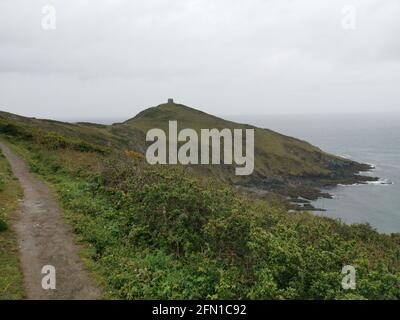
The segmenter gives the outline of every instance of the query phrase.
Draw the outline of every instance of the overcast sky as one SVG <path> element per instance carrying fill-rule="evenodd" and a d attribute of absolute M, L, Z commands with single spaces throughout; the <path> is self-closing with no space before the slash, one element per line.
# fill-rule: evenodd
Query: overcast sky
<path fill-rule="evenodd" d="M 59 119 L 128 118 L 147 107 L 156 105 L 172 97 L 177 101 L 218 115 L 230 114 L 265 115 L 273 113 L 376 112 L 400 112 L 400 0 L 394 0 L 142 0 L 90 0 L 86 1 L 70 0 L 0 0 L 0 109 L 23 115 Z M 43 29 L 51 26 L 51 12 L 45 5 L 54 5 L 56 16 L 56 29 Z"/>

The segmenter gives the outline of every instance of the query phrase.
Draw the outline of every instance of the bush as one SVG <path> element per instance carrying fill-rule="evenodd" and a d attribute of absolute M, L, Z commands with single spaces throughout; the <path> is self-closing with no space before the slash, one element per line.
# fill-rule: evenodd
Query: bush
<path fill-rule="evenodd" d="M 32 159 L 35 168 L 50 180 L 58 183 L 61 200 L 76 231 L 90 246 L 92 260 L 104 278 L 109 292 L 115 297 L 125 299 L 377 299 L 400 299 L 400 292 L 396 285 L 400 278 L 400 235 L 381 235 L 367 225 L 349 226 L 337 221 L 304 213 L 288 213 L 281 201 L 263 201 L 248 197 L 225 185 L 209 180 L 200 180 L 192 177 L 179 168 L 147 165 L 142 159 L 127 154 L 102 164 L 102 173 L 79 177 L 65 168 L 56 156 L 44 153 Z M 341 284 L 343 265 L 353 265 L 357 271 L 357 289 L 350 292 L 342 289 Z M 57 179 L 61 172 L 63 179 Z"/>
<path fill-rule="evenodd" d="M 291 218 L 280 204 L 251 201 L 227 186 L 209 181 L 201 181 L 188 176 L 183 170 L 148 165 L 129 156 L 123 159 L 114 159 L 104 166 L 104 170 L 99 179 L 69 194 L 68 205 L 85 216 L 77 221 L 79 231 L 96 249 L 96 260 L 103 265 L 109 284 L 120 298 L 137 299 L 205 299 L 343 299 L 381 297 L 395 298 L 400 296 L 395 289 L 388 286 L 396 279 L 398 260 L 393 254 L 397 245 L 370 228 L 345 226 L 333 220 L 302 214 L 303 224 Z M 341 270 L 344 264 L 353 264 L 358 271 L 359 286 L 355 292 L 345 292 L 340 285 L 342 277 Z M 375 270 L 380 262 L 394 267 L 377 274 Z M 374 240 L 367 245 L 362 240 L 366 237 Z M 80 198 L 85 194 L 86 199 L 78 202 L 73 197 Z M 388 247 L 382 248 L 384 242 Z"/>

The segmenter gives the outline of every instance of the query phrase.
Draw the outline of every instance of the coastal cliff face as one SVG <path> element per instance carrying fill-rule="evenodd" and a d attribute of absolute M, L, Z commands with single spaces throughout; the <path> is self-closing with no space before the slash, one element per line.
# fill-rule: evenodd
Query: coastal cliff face
<path fill-rule="evenodd" d="M 306 203 L 319 197 L 329 197 L 328 193 L 320 191 L 324 188 L 328 188 L 340 184 L 362 183 L 377 179 L 360 175 L 360 172 L 372 170 L 369 165 L 362 164 L 326 153 L 318 148 L 304 141 L 283 135 L 267 129 L 259 128 L 250 125 L 231 122 L 186 106 L 170 102 L 143 111 L 133 118 L 121 123 L 109 125 L 102 125 L 87 123 L 66 123 L 57 121 L 28 118 L 6 113 L 0 111 L 0 132 L 18 136 L 22 131 L 33 130 L 43 131 L 79 139 L 85 142 L 107 148 L 114 152 L 122 152 L 129 150 L 144 153 L 148 145 L 145 140 L 146 132 L 153 128 L 158 128 L 168 131 L 168 121 L 176 120 L 178 124 L 178 129 L 191 128 L 198 132 L 202 129 L 255 129 L 255 144 L 254 149 L 255 155 L 254 172 L 248 176 L 235 176 L 234 166 L 226 165 L 192 165 L 187 168 L 195 175 L 202 176 L 211 176 L 248 190 L 257 190 L 286 197 L 297 203 Z M 301 206 L 297 205 L 297 208 L 313 209 L 309 205 Z"/>

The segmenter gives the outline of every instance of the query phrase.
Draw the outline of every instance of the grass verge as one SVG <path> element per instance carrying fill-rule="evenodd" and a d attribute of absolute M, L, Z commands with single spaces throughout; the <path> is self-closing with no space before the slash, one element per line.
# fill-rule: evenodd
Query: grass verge
<path fill-rule="evenodd" d="M 22 194 L 18 180 L 13 175 L 9 164 L 0 150 L 0 300 L 19 299 L 24 298 L 25 294 L 23 286 L 23 276 L 21 271 L 17 244 L 15 234 L 11 224 L 16 217 L 14 216 L 18 198 L 20 198 Z"/>

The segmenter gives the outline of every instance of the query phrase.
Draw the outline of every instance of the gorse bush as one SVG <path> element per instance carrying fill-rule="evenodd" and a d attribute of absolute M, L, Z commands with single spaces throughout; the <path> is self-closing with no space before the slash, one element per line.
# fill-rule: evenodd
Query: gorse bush
<path fill-rule="evenodd" d="M 103 274 L 116 296 L 129 299 L 193 299 L 365 299 L 400 298 L 400 293 L 395 283 L 400 283 L 399 262 L 400 239 L 398 235 L 381 235 L 366 225 L 348 226 L 334 220 L 313 216 L 305 213 L 289 214 L 279 202 L 275 204 L 249 199 L 230 187 L 210 181 L 200 181 L 191 177 L 182 170 L 147 165 L 142 162 L 127 158 L 122 160 L 115 159 L 104 166 L 103 172 L 89 183 L 69 184 L 62 194 L 65 205 L 73 212 L 72 218 L 76 229 L 95 249 L 93 259 L 102 266 Z M 353 265 L 357 271 L 357 289 L 347 291 L 341 288 L 342 272 L 343 265 Z"/>
<path fill-rule="evenodd" d="M 223 240 L 224 235 L 222 231 L 213 242 L 206 243 L 206 239 L 218 228 L 219 220 L 232 217 L 233 206 L 237 206 L 236 210 L 239 212 L 241 204 L 234 201 L 235 194 L 228 188 L 217 188 L 210 186 L 206 189 L 191 178 L 170 170 L 133 164 L 133 162 L 125 162 L 116 167 L 114 162 L 104 174 L 104 187 L 111 202 L 118 204 L 119 210 L 124 211 L 130 216 L 129 236 L 131 240 L 141 242 L 146 245 L 150 243 L 171 253 L 180 256 L 188 252 L 204 250 L 204 245 L 218 247 Z M 237 238 L 237 234 L 225 235 L 231 242 Z M 225 242 L 225 246 L 229 247 L 229 243 Z M 238 243 L 234 243 L 233 247 L 237 247 Z"/>

